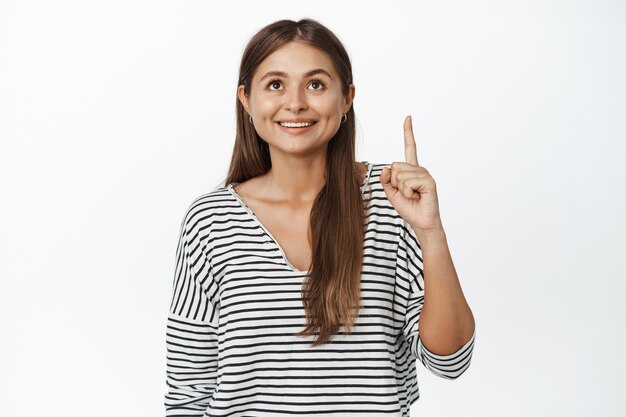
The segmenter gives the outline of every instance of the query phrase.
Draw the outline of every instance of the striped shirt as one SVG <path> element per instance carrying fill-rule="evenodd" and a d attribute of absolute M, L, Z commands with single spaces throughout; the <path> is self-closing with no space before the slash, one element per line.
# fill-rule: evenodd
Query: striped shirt
<path fill-rule="evenodd" d="M 419 339 L 418 323 L 424 299 L 424 282 L 421 249 L 413 229 L 398 214 L 388 200 L 379 181 L 382 168 L 390 164 L 366 163 L 369 169 L 360 190 L 367 205 L 367 224 L 361 280 L 361 309 L 352 334 L 346 335 L 343 326 L 328 344 L 313 348 L 309 346 L 315 337 L 299 337 L 294 334 L 305 328 L 305 314 L 300 290 L 307 273 L 293 266 L 276 240 L 234 190 L 235 183 L 220 187 L 194 199 L 186 211 L 180 229 L 171 303 L 167 320 L 166 343 L 167 350 L 165 408 L 167 416 L 230 416 L 234 417 L 317 416 L 409 416 L 409 408 L 419 397 L 416 369 L 416 358 L 432 373 L 447 380 L 457 378 L 470 366 L 476 332 L 457 352 L 440 356 L 427 350 Z"/>

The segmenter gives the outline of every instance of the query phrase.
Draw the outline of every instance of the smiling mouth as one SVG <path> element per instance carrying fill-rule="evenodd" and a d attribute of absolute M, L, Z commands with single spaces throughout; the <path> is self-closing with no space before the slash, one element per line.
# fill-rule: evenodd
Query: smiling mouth
<path fill-rule="evenodd" d="M 302 128 L 309 127 L 315 124 L 317 122 L 277 122 L 280 126 L 288 128 Z"/>

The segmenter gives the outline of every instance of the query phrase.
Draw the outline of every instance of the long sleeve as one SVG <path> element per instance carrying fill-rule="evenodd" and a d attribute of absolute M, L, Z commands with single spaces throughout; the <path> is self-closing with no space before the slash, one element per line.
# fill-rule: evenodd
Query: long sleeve
<path fill-rule="evenodd" d="M 403 221 L 398 248 L 397 259 L 397 276 L 401 283 L 408 286 L 409 293 L 405 318 L 402 331 L 409 344 L 411 353 L 414 357 L 419 358 L 421 362 L 429 371 L 438 376 L 447 379 L 456 379 L 467 370 L 470 365 L 474 346 L 475 334 L 457 351 L 448 355 L 439 355 L 429 351 L 423 344 L 419 336 L 419 320 L 424 301 L 424 284 L 422 251 L 416 235 L 410 225 Z"/>
<path fill-rule="evenodd" d="M 213 276 L 209 260 L 200 240 L 199 231 L 195 230 L 192 224 L 193 204 L 186 214 L 180 229 L 180 235 L 176 253 L 176 263 L 171 303 L 167 320 L 166 341 L 167 354 L 166 367 L 167 390 L 164 403 L 167 416 L 203 416 L 206 410 L 217 385 L 218 355 L 218 328 L 217 323 L 219 304 L 215 302 L 218 291 Z"/>

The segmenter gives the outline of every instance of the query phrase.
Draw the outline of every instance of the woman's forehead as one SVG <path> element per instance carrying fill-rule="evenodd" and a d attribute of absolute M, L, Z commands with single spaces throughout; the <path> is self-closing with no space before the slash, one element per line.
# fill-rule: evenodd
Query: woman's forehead
<path fill-rule="evenodd" d="M 255 78 L 259 78 L 263 77 L 268 73 L 272 73 L 278 75 L 290 77 L 305 77 L 315 70 L 322 70 L 330 75 L 331 78 L 335 78 L 336 74 L 333 64 L 327 52 L 322 49 L 300 42 L 293 41 L 280 47 L 265 58 L 258 67 L 255 73 Z M 319 71 L 315 75 L 321 74 Z"/>

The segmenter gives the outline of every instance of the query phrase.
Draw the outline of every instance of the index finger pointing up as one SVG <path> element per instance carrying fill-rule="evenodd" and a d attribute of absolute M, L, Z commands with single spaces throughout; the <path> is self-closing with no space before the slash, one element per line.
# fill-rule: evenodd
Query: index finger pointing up
<path fill-rule="evenodd" d="M 417 150 L 412 128 L 412 118 L 410 115 L 405 118 L 404 125 L 404 134 L 405 156 L 406 162 L 412 164 L 419 166 L 417 155 Z"/>

